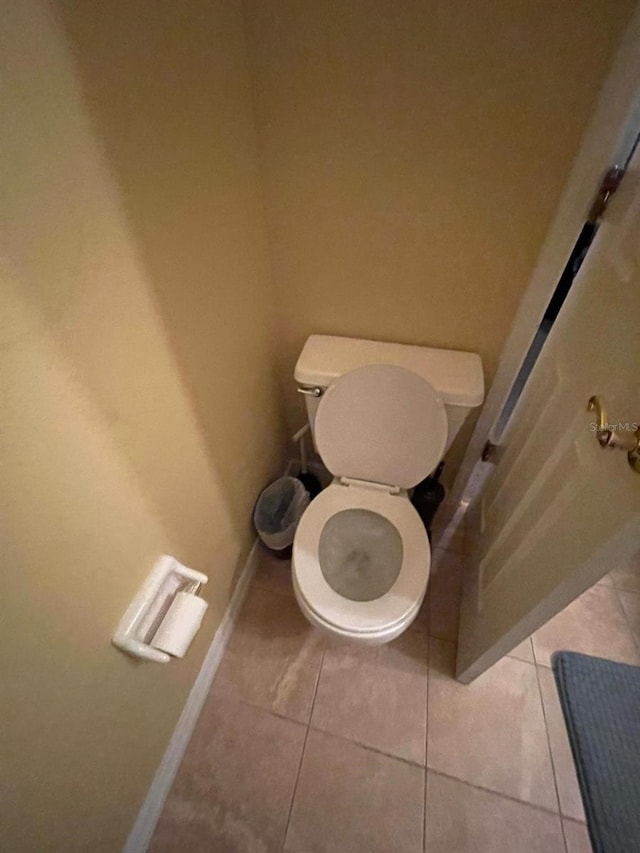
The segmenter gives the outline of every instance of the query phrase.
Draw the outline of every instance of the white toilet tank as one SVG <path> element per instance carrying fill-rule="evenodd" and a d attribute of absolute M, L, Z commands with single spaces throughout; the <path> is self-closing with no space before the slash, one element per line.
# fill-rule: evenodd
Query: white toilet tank
<path fill-rule="evenodd" d="M 316 413 L 323 391 L 338 377 L 351 370 L 370 364 L 390 364 L 402 366 L 425 378 L 438 393 L 445 406 L 448 420 L 448 432 L 445 451 L 449 448 L 471 409 L 480 406 L 484 399 L 484 380 L 480 356 L 475 353 L 323 335 L 312 335 L 307 340 L 296 364 L 294 376 L 301 390 L 308 391 L 305 397 L 309 421 L 313 433 Z"/>

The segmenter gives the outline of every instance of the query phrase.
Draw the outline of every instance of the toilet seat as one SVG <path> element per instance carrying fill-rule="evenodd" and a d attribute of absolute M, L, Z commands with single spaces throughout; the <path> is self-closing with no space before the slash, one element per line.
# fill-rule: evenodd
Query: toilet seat
<path fill-rule="evenodd" d="M 292 564 L 295 593 L 302 608 L 311 620 L 335 633 L 372 642 L 383 642 L 397 636 L 413 621 L 426 592 L 430 563 L 430 547 L 425 529 L 416 511 L 405 493 L 395 494 L 389 489 L 368 484 L 350 482 L 347 486 L 336 480 L 317 496 L 304 513 L 295 534 Z M 325 578 L 320 564 L 319 547 L 322 534 L 328 521 L 337 514 L 347 509 L 363 509 L 378 514 L 392 524 L 402 540 L 402 555 L 399 573 L 389 590 L 379 597 L 368 601 L 354 601 L 335 592 Z"/>

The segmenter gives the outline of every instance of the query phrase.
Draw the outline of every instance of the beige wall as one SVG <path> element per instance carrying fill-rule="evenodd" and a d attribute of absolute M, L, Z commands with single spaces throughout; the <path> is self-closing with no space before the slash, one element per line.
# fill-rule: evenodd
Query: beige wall
<path fill-rule="evenodd" d="M 3 615 L 0 624 L 2 646 L 0 848 L 13 851 L 114 851 L 122 848 L 229 597 L 233 579 L 251 543 L 250 509 L 258 489 L 282 463 L 282 444 L 273 390 L 269 285 L 241 20 L 237 3 L 65 4 L 60 20 L 39 0 L 3 4 L 1 59 L 4 162 L 1 354 Z M 203 628 L 185 661 L 161 665 L 135 662 L 109 645 L 116 624 L 146 573 L 164 551 L 211 576 L 204 596 L 212 603 Z"/>
<path fill-rule="evenodd" d="M 286 386 L 291 427 L 304 418 L 290 379 L 297 354 L 309 332 L 329 333 L 472 350 L 480 353 L 490 382 L 514 312 L 529 277 L 614 48 L 634 4 L 629 0 L 582 0 L 578 3 L 490 0 L 480 3 L 467 0 L 357 0 L 330 4 L 302 0 L 247 0 L 247 18 L 273 265 L 282 328 L 281 377 Z M 457 442 L 448 476 L 464 448 Z"/>

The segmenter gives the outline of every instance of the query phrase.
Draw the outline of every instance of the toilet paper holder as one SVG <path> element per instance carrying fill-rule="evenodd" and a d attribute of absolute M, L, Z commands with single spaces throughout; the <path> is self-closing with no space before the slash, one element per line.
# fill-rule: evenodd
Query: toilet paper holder
<path fill-rule="evenodd" d="M 177 592 L 182 591 L 187 587 L 190 592 L 196 592 L 199 586 L 194 588 L 194 584 L 203 585 L 208 582 L 208 576 L 185 566 L 169 555 L 163 555 L 157 561 L 124 614 L 112 639 L 113 645 L 135 657 L 165 663 L 171 660 L 170 655 L 153 647 L 150 642 L 167 612 Z"/>

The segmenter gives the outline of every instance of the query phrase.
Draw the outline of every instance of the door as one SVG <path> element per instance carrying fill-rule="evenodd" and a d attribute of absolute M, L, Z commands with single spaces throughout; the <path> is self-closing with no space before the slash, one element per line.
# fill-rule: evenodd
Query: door
<path fill-rule="evenodd" d="M 597 432 L 597 412 L 586 409 L 589 399 L 596 394 L 605 406 L 608 425 L 618 425 L 614 440 L 632 444 L 640 421 L 640 148 L 636 153 L 520 399 L 500 445 L 497 464 L 470 516 L 477 533 L 477 545 L 463 594 L 457 668 L 458 678 L 465 683 L 472 680 L 606 573 L 616 562 L 628 557 L 640 547 L 640 462 L 634 471 L 625 450 L 600 446 L 608 434 Z"/>

